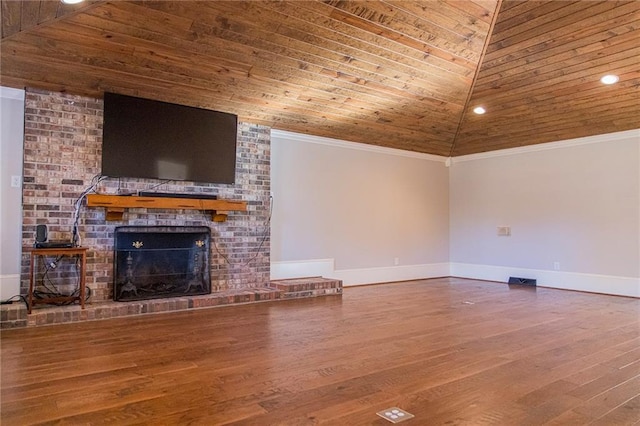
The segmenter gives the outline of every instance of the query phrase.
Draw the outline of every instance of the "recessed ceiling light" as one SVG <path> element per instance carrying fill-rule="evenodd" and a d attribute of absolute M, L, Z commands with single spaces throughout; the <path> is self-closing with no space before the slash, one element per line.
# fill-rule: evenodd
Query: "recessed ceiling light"
<path fill-rule="evenodd" d="M 473 112 L 480 115 L 485 113 L 486 112 L 485 108 L 481 106 L 478 106 L 473 109 Z"/>
<path fill-rule="evenodd" d="M 610 74 L 602 77 L 600 80 L 603 84 L 605 84 L 609 85 L 617 83 L 619 81 L 619 77 L 616 75 Z"/>
<path fill-rule="evenodd" d="M 82 2 L 85 0 L 61 0 L 62 3 L 67 4 L 77 4 Z"/>

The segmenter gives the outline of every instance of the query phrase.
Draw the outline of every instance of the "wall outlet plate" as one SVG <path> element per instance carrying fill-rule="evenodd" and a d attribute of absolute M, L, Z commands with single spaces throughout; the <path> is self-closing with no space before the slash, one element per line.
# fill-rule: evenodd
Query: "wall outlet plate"
<path fill-rule="evenodd" d="M 511 234 L 511 228 L 508 226 L 498 226 L 497 229 L 497 235 L 500 236 L 510 236 Z"/>

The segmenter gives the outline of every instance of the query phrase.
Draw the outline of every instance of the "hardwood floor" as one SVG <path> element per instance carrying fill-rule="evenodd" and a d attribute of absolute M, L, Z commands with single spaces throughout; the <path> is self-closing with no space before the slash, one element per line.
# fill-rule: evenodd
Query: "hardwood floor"
<path fill-rule="evenodd" d="M 425 425 L 640 425 L 640 300 L 635 299 L 449 278 L 346 288 L 343 295 L 236 306 L 99 321 L 2 331 L 1 421 L 3 425 L 55 424 L 252 425 L 391 425 L 374 413 L 396 405 L 416 416 L 402 424 Z"/>

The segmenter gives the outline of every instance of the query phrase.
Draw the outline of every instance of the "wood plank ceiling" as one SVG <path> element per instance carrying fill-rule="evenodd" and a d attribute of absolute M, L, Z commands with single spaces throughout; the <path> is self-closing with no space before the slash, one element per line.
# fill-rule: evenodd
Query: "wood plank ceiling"
<path fill-rule="evenodd" d="M 513 1 L 509 0 L 371 1 L 113 1 L 88 1 L 72 7 L 56 0 L 42 1 L 2 0 L 0 84 L 11 87 L 32 87 L 98 97 L 109 91 L 239 114 L 241 120 L 291 131 L 445 156 L 455 156 L 605 133 L 640 128 L 640 1 Z M 599 83 L 601 75 L 614 72 L 621 80 L 610 87 Z M 477 116 L 470 110 L 482 104 L 488 113 Z"/>

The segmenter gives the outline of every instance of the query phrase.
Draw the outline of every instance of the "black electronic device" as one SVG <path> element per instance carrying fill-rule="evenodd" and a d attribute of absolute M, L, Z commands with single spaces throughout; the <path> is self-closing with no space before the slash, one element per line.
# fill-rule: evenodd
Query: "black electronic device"
<path fill-rule="evenodd" d="M 34 245 L 35 248 L 71 248 L 73 247 L 73 243 L 64 241 L 48 241 L 44 242 L 36 242 Z"/>
<path fill-rule="evenodd" d="M 36 234 L 35 239 L 36 243 L 43 243 L 47 241 L 48 237 L 48 230 L 47 225 L 43 224 L 38 224 L 36 227 Z"/>
<path fill-rule="evenodd" d="M 235 179 L 237 133 L 237 115 L 199 108 L 105 92 L 102 157 L 102 175 L 116 177 L 147 178 L 228 184 L 234 183 Z"/>
<path fill-rule="evenodd" d="M 141 191 L 137 194 L 142 197 L 149 197 L 172 198 L 200 199 L 211 200 L 216 200 L 218 199 L 217 195 L 212 194 L 200 193 L 173 193 L 159 192 Z"/>

